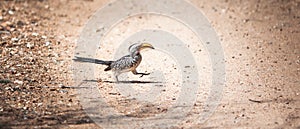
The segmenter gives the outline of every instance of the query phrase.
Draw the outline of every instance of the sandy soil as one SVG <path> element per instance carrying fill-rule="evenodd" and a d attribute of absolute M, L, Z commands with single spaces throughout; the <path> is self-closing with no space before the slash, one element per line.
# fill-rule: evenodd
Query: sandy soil
<path fill-rule="evenodd" d="M 219 36 L 224 50 L 226 65 L 226 82 L 221 102 L 214 114 L 204 123 L 196 124 L 186 121 L 174 128 L 272 128 L 300 128 L 300 90 L 299 86 L 300 56 L 300 36 L 299 32 L 300 24 L 300 1 L 296 0 L 286 1 L 275 0 L 265 1 L 254 0 L 248 1 L 233 1 L 221 0 L 206 1 L 190 0 L 208 19 Z M 95 124 L 82 109 L 73 85 L 71 68 L 75 45 L 83 27 L 95 11 L 109 2 L 104 0 L 84 0 L 80 1 L 64 0 L 47 1 L 41 0 L 39 1 L 1 1 L 0 24 L 1 45 L 0 68 L 0 91 L 2 103 L 0 105 L 0 128 L 102 128 Z M 164 83 L 167 99 L 136 107 L 140 102 L 131 100 L 121 95 L 110 94 L 114 86 L 109 83 L 99 83 L 99 91 L 105 95 L 108 102 L 120 112 L 134 117 L 145 118 L 156 114 L 163 113 L 167 110 L 169 104 L 176 100 L 176 88 L 170 88 L 172 84 Z M 131 23 L 139 27 L 149 20 L 156 21 L 164 27 L 171 22 L 166 19 L 160 21 L 161 17 L 152 16 L 147 19 L 126 19 Z M 109 59 L 114 51 L 108 46 L 102 46 L 98 53 L 99 58 Z M 111 74 L 97 71 L 96 75 L 102 80 L 112 80 Z M 143 71 L 155 71 L 150 67 L 152 63 L 146 61 L 138 68 Z M 133 108 L 138 111 L 140 107 L 149 109 L 149 112 L 127 112 Z M 155 52 L 147 51 L 144 58 L 148 58 L 152 54 L 160 54 Z M 201 109 L 203 105 L 196 103 L 194 113 Z M 169 82 L 178 83 L 176 77 L 165 79 Z M 151 80 L 151 78 L 138 78 L 128 74 L 129 78 Z M 120 25 L 115 27 L 121 30 L 129 26 Z M 153 109 L 151 105 L 161 106 L 160 110 Z M 112 50 L 106 54 L 99 54 L 107 49 Z M 117 32 L 112 32 L 106 36 L 114 36 Z M 122 35 L 119 39 L 114 37 L 114 41 L 122 40 Z M 205 87 L 197 93 L 206 92 Z M 135 89 L 146 90 L 136 85 Z M 198 55 L 205 57 L 205 51 Z M 101 70 L 104 66 L 97 66 Z M 170 64 L 160 64 L 165 66 Z"/>

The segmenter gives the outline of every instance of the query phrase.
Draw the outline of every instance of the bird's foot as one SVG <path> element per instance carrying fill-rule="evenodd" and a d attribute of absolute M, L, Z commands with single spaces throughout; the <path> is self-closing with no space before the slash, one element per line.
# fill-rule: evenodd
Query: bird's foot
<path fill-rule="evenodd" d="M 139 73 L 141 74 L 140 78 L 144 76 L 145 75 L 150 75 L 150 73 Z"/>

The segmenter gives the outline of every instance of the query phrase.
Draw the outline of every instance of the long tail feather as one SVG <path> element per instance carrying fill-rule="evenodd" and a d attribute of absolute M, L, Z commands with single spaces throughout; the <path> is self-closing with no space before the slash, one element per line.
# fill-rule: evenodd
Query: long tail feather
<path fill-rule="evenodd" d="M 79 62 L 83 62 L 92 63 L 106 65 L 108 66 L 112 64 L 111 63 L 114 61 L 105 61 L 97 59 L 90 58 L 80 57 L 76 57 L 76 55 L 74 60 L 73 58 L 74 61 Z"/>

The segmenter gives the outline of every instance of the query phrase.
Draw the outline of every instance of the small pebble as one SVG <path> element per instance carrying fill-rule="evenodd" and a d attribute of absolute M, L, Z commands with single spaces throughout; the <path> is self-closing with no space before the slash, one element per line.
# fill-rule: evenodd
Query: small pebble
<path fill-rule="evenodd" d="M 30 48 L 34 46 L 33 44 L 29 43 L 27 43 L 26 46 L 28 48 Z"/>
<path fill-rule="evenodd" d="M 17 80 L 15 80 L 14 83 L 22 85 L 23 83 L 23 81 Z"/>
<path fill-rule="evenodd" d="M 37 106 L 42 106 L 44 104 L 42 103 L 38 103 Z"/>
<path fill-rule="evenodd" d="M 34 32 L 33 34 L 32 32 L 32 36 L 38 36 L 39 34 Z"/>
<path fill-rule="evenodd" d="M 50 44 L 50 42 L 45 42 L 45 46 L 49 46 Z"/>
<path fill-rule="evenodd" d="M 11 15 L 13 15 L 15 13 L 11 10 L 10 10 L 7 12 Z"/>
<path fill-rule="evenodd" d="M 20 39 L 16 38 L 12 38 L 11 41 L 18 41 Z"/>

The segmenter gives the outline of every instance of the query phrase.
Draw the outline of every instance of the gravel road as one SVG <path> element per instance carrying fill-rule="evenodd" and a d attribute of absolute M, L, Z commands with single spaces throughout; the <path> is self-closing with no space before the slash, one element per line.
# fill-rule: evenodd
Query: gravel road
<path fill-rule="evenodd" d="M 214 0 L 208 1 L 190 0 L 189 2 L 200 10 L 207 18 L 219 37 L 224 51 L 226 68 L 226 82 L 219 105 L 212 115 L 203 123 L 194 122 L 193 117 L 189 117 L 173 128 L 300 128 L 300 74 L 300 0 L 285 1 L 277 0 L 262 1 L 258 0 L 242 1 Z M 2 103 L 0 103 L 0 128 L 100 128 L 84 111 L 76 91 L 79 88 L 73 85 L 72 62 L 78 37 L 87 22 L 97 10 L 107 4 L 109 0 L 43 0 L 35 1 L 25 0 L 5 1 L 1 0 L 0 6 L 0 92 Z M 132 86 L 138 96 L 145 93 L 154 87 L 156 91 L 162 93 L 163 97 L 144 103 L 127 95 L 123 92 L 116 90 L 114 83 L 108 83 L 114 79 L 110 73 L 103 73 L 103 66 L 95 66 L 99 69 L 94 73 L 98 80 L 97 85 L 99 91 L 108 104 L 120 113 L 135 118 L 145 118 L 165 113 L 176 100 L 176 96 L 180 89 L 180 74 L 176 73 L 176 62 L 168 61 L 172 59 L 162 54 L 158 51 L 148 51 L 142 52 L 144 60 L 138 70 L 147 72 L 164 71 L 164 67 L 172 68 L 163 74 L 165 83 L 146 86 L 137 82 L 125 85 Z M 114 26 L 114 29 L 107 34 L 102 42 L 111 44 L 102 44 L 101 49 L 97 49 L 96 56 L 101 59 L 108 59 L 115 58 L 111 55 L 116 51 L 113 44 L 117 44 L 140 27 L 151 27 L 159 24 L 162 29 L 169 30 L 183 38 L 191 36 L 188 30 L 167 17 L 153 15 L 149 16 L 131 17 Z M 205 106 L 202 102 L 209 91 L 206 86 L 207 82 L 203 81 L 197 93 L 198 98 L 190 114 L 196 114 L 201 112 Z M 206 66 L 210 66 L 204 47 L 192 43 L 190 49 L 195 52 L 197 63 Z M 159 78 L 144 77 L 140 78 L 129 74 L 126 76 L 133 80 L 150 81 L 161 81 Z M 166 60 L 156 68 L 151 67 L 153 63 L 162 59 Z M 208 73 L 212 70 L 207 67 L 202 69 L 203 74 Z M 153 62 L 146 60 L 152 55 L 157 55 Z M 153 24 L 144 24 L 150 21 Z M 193 42 L 193 38 L 187 40 Z"/>

